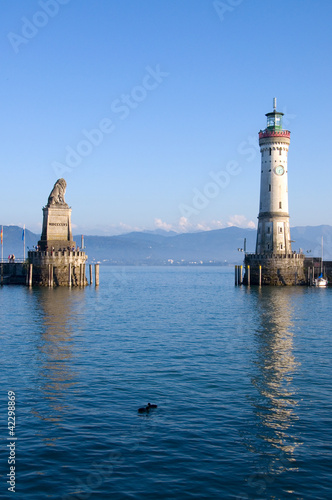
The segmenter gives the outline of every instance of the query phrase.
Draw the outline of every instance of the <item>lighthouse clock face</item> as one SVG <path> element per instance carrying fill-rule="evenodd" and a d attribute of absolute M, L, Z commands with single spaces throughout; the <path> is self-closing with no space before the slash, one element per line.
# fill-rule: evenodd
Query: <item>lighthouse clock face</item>
<path fill-rule="evenodd" d="M 278 175 L 283 175 L 285 171 L 283 166 L 280 165 L 275 168 L 275 173 Z"/>

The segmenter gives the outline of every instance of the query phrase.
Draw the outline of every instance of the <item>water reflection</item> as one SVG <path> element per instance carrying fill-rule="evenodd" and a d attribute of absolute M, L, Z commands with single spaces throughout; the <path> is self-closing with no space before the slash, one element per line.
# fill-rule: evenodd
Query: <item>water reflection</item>
<path fill-rule="evenodd" d="M 36 375 L 39 386 L 40 398 L 32 412 L 39 419 L 57 424 L 62 420 L 62 414 L 65 408 L 66 393 L 74 387 L 77 382 L 77 372 L 72 363 L 75 353 L 75 343 L 73 335 L 79 327 L 80 312 L 84 306 L 84 291 L 59 288 L 53 289 L 42 289 L 35 292 L 35 313 L 39 320 L 39 334 L 37 344 L 38 371 Z M 53 445 L 54 437 L 47 439 L 49 445 Z"/>
<path fill-rule="evenodd" d="M 293 382 L 294 375 L 300 366 L 293 353 L 294 309 L 294 300 L 301 291 L 293 288 L 274 288 L 255 289 L 249 292 L 257 314 L 257 322 L 254 333 L 255 337 L 255 350 L 252 367 L 251 382 L 255 389 L 250 399 L 254 415 L 253 424 L 245 439 L 246 445 L 256 456 L 256 472 L 248 481 L 249 486 L 258 488 L 261 494 L 282 472 L 294 470 L 295 463 L 294 452 L 300 443 L 292 433 L 292 426 L 297 419 L 296 408 L 298 404 L 297 389 Z M 259 486 L 255 486 L 258 479 Z"/>

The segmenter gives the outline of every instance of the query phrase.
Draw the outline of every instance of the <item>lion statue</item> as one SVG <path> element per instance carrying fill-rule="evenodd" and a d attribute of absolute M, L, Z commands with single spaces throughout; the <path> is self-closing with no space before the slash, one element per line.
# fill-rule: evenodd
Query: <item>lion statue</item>
<path fill-rule="evenodd" d="M 56 181 L 56 182 L 49 196 L 48 201 L 48 206 L 57 204 L 66 205 L 64 197 L 65 192 L 67 184 L 66 183 L 65 179 L 61 178 Z"/>

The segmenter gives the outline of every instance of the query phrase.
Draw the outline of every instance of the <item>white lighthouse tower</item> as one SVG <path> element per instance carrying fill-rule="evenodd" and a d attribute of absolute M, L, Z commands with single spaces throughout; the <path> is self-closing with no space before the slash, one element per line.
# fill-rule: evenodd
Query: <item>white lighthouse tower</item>
<path fill-rule="evenodd" d="M 285 255 L 292 254 L 289 223 L 288 198 L 288 167 L 287 163 L 290 140 L 290 131 L 282 129 L 282 121 L 283 113 L 276 111 L 276 97 L 273 100 L 273 111 L 266 114 L 267 118 L 267 126 L 264 130 L 259 132 L 259 141 L 261 156 L 261 177 L 260 200 L 256 248 L 256 254 L 262 255 Z"/>
<path fill-rule="evenodd" d="M 261 175 L 260 198 L 256 247 L 255 253 L 246 253 L 244 261 L 245 269 L 244 284 L 251 285 L 302 285 L 306 283 L 304 271 L 304 254 L 292 252 L 291 245 L 288 203 L 288 152 L 290 141 L 290 131 L 283 130 L 282 121 L 283 113 L 276 110 L 276 98 L 273 98 L 273 111 L 267 114 L 267 127 L 259 132 L 259 143 L 261 154 Z M 242 275 L 237 282 L 242 283 Z"/>

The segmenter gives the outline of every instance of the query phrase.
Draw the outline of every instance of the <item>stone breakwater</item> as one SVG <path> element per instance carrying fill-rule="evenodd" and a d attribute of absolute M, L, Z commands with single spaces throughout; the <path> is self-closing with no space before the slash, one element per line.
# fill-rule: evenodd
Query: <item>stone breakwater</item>
<path fill-rule="evenodd" d="M 65 250 L 61 251 L 29 251 L 28 256 L 30 265 L 28 279 L 32 285 L 47 286 L 86 286 L 88 283 L 86 277 L 86 264 L 87 256 L 85 252 L 72 250 Z"/>
<path fill-rule="evenodd" d="M 89 271 L 90 278 L 88 283 L 86 275 L 86 264 L 87 256 L 85 252 L 68 250 L 56 252 L 29 251 L 28 260 L 24 262 L 9 262 L 0 264 L 0 285 L 11 284 L 34 286 L 45 286 L 52 287 L 56 286 L 79 287 L 85 286 L 93 282 L 92 264 L 89 265 Z M 99 264 L 94 264 L 95 270 L 95 285 L 99 286 Z"/>
<path fill-rule="evenodd" d="M 332 261 L 323 262 L 323 267 L 319 258 L 305 258 L 303 254 L 273 255 L 268 255 L 246 254 L 243 267 L 244 272 L 243 281 L 243 285 L 264 285 L 281 286 L 286 285 L 290 286 L 299 285 L 312 285 L 314 278 L 318 277 L 321 271 L 321 266 L 329 282 L 332 283 Z"/>

